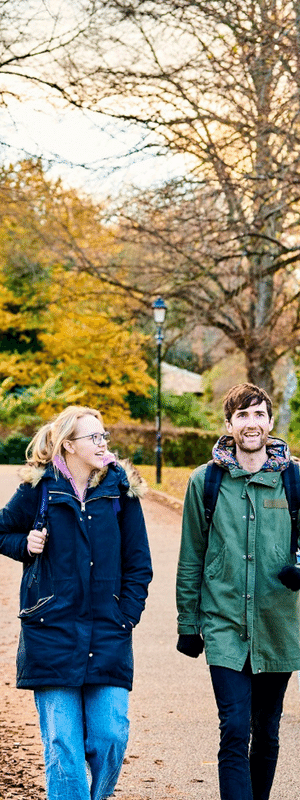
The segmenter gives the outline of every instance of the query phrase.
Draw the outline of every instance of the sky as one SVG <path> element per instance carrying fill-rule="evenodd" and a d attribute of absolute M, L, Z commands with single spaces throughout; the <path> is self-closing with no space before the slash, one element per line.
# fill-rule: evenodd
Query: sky
<path fill-rule="evenodd" d="M 79 187 L 98 196 L 117 195 L 127 186 L 133 184 L 142 188 L 181 175 L 187 171 L 186 156 L 177 154 L 160 156 L 149 147 L 141 154 L 141 143 L 149 145 L 150 135 L 142 126 L 126 124 L 92 111 L 85 112 L 65 105 L 61 96 L 52 89 L 22 78 L 22 59 L 20 66 L 13 60 L 10 67 L 11 53 L 15 54 L 16 59 L 33 46 L 33 52 L 40 49 L 43 53 L 44 42 L 51 41 L 55 61 L 57 44 L 74 33 L 79 25 L 84 27 L 85 16 L 81 19 L 82 4 L 71 0 L 29 0 L 22 0 L 26 24 L 21 39 L 22 21 L 20 17 L 22 3 L 8 0 L 7 16 L 3 13 L 3 69 L 1 73 L 0 91 L 4 91 L 6 105 L 0 106 L 0 159 L 6 163 L 14 163 L 21 158 L 39 156 L 44 160 L 44 166 L 49 162 L 53 177 L 61 176 L 65 184 Z M 44 63 L 43 55 L 37 60 L 37 67 L 43 77 L 44 64 L 48 76 L 48 60 Z M 36 64 L 25 61 L 25 74 L 35 74 Z"/>
<path fill-rule="evenodd" d="M 120 123 L 96 113 L 64 108 L 62 104 L 56 103 L 56 107 L 37 95 L 20 102 L 16 99 L 10 97 L 7 107 L 0 107 L 0 152 L 2 161 L 14 163 L 25 156 L 41 156 L 50 166 L 50 174 L 54 177 L 62 176 L 64 184 L 74 186 L 99 197 L 110 195 L 117 195 L 127 186 L 132 184 L 143 188 L 181 174 L 186 171 L 186 162 L 183 156 L 158 156 L 154 152 L 138 153 L 144 136 L 148 136 L 141 127 Z"/>

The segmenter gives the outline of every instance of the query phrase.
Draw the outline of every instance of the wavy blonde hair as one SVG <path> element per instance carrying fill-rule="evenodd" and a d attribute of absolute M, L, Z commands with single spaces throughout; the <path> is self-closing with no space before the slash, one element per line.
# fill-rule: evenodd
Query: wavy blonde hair
<path fill-rule="evenodd" d="M 65 451 L 63 444 L 64 440 L 73 438 L 78 420 L 87 415 L 93 416 L 103 424 L 102 416 L 98 410 L 89 407 L 79 406 L 68 406 L 56 417 L 51 421 L 42 426 L 37 432 L 29 444 L 26 450 L 26 461 L 31 465 L 38 466 L 45 465 L 53 461 L 56 455 L 63 456 Z"/>

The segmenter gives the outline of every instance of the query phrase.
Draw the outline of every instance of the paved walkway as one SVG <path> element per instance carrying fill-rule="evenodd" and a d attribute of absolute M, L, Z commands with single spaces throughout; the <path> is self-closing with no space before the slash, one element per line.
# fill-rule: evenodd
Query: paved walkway
<path fill-rule="evenodd" d="M 179 511 L 148 496 L 143 502 L 153 558 L 154 574 L 146 610 L 134 634 L 135 670 L 134 690 L 131 695 L 131 733 L 124 765 L 116 792 L 116 800 L 218 800 L 217 759 L 218 737 L 218 719 L 207 666 L 203 655 L 196 660 L 189 659 L 176 652 L 175 576 L 179 544 L 181 516 Z M 0 800 L 31 798 L 27 790 L 29 783 L 36 788 L 31 793 L 32 800 L 43 799 L 41 753 L 36 714 L 30 692 L 19 692 L 14 687 L 14 664 L 18 632 L 17 601 L 20 566 L 0 556 L 1 640 L 0 655 L 0 713 L 6 712 L 2 725 L 2 743 L 6 738 L 7 756 L 10 760 L 6 775 L 16 774 L 15 787 L 8 788 L 8 778 L 0 767 Z M 297 675 L 294 673 L 288 689 L 281 727 L 281 754 L 271 800 L 300 800 L 300 698 Z M 15 467 L 0 469 L 0 501 L 2 506 L 17 483 Z"/>

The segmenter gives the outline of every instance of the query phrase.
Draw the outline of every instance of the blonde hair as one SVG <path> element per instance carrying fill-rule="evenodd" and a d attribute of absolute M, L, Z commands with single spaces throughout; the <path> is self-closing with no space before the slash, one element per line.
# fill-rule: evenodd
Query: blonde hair
<path fill-rule="evenodd" d="M 63 456 L 64 452 L 63 441 L 67 439 L 71 439 L 75 433 L 77 421 L 87 415 L 92 415 L 103 424 L 102 416 L 98 410 L 89 407 L 77 406 L 68 406 L 56 417 L 51 421 L 42 426 L 30 442 L 26 450 L 26 462 L 37 467 L 52 462 L 56 455 Z"/>

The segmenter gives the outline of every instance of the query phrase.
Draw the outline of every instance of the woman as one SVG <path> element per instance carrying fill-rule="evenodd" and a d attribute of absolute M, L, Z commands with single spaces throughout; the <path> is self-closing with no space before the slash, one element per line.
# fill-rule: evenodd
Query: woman
<path fill-rule="evenodd" d="M 17 687 L 34 689 L 44 747 L 48 800 L 101 800 L 112 795 L 121 768 L 128 737 L 128 696 L 133 677 L 132 629 L 138 622 L 145 603 L 147 588 L 152 576 L 150 555 L 143 515 L 138 497 L 143 489 L 143 481 L 130 465 L 127 471 L 107 449 L 108 434 L 104 430 L 100 413 L 88 407 L 70 406 L 38 431 L 26 451 L 27 464 L 22 469 L 23 482 L 0 515 L 0 553 L 24 562 L 24 570 L 21 588 L 21 631 L 17 660 Z M 51 571 L 51 592 L 48 585 L 40 586 L 42 601 L 30 606 L 29 593 L 36 584 L 33 571 L 40 561 L 42 579 L 47 563 Z M 47 485 L 48 510 L 46 527 L 39 530 L 34 526 L 41 501 L 41 487 Z"/>

